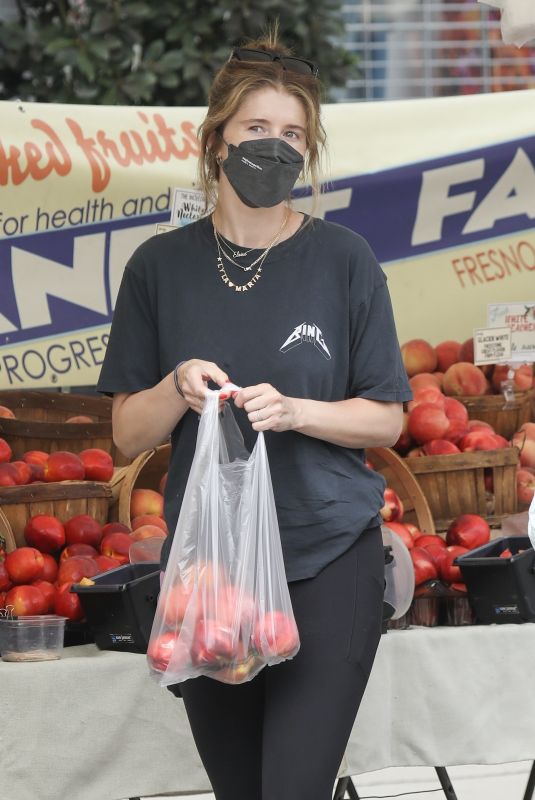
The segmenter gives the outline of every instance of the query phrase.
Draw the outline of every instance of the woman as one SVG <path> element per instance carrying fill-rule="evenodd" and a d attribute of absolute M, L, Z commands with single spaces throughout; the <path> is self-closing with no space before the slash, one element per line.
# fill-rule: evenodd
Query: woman
<path fill-rule="evenodd" d="M 325 137 L 320 120 L 320 88 L 315 65 L 294 57 L 271 36 L 234 51 L 215 77 L 201 134 L 200 176 L 209 201 L 218 191 L 214 212 L 195 223 L 149 240 L 136 250 L 125 270 L 98 389 L 114 394 L 113 425 L 116 445 L 129 457 L 172 438 L 172 453 L 165 496 L 169 530 L 175 528 L 194 450 L 200 413 L 209 382 L 219 387 L 229 380 L 242 387 L 233 401 L 245 441 L 252 449 L 257 431 L 265 432 L 288 582 L 302 648 L 294 659 L 264 670 L 250 682 L 235 687 L 202 677 L 171 687 L 182 694 L 194 737 L 217 800 L 329 800 L 373 661 L 381 632 L 384 560 L 378 512 L 383 503 L 383 480 L 365 465 L 363 448 L 393 445 L 401 430 L 402 402 L 411 398 L 399 351 L 385 277 L 365 240 L 345 228 L 294 211 L 289 203 L 290 191 L 300 174 L 318 190 L 319 154 Z"/>

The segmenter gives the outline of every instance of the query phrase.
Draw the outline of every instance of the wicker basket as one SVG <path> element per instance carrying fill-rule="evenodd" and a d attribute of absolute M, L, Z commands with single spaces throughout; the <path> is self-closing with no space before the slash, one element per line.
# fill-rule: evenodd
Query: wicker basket
<path fill-rule="evenodd" d="M 416 478 L 427 500 L 433 516 L 436 531 L 445 531 L 454 519 L 461 514 L 474 513 L 484 517 L 491 526 L 498 526 L 505 517 L 517 511 L 516 474 L 519 452 L 517 448 L 511 447 L 497 450 L 472 452 L 437 456 L 426 456 L 404 459 L 406 463 Z M 485 470 L 490 470 L 493 478 L 493 495 L 487 491 L 485 485 Z"/>
<path fill-rule="evenodd" d="M 112 480 L 112 487 L 113 497 L 109 512 L 109 521 L 118 521 L 130 527 L 131 525 L 130 508 L 132 492 L 134 488 L 146 488 L 158 491 L 161 478 L 168 468 L 171 449 L 170 444 L 165 444 L 153 449 L 142 452 L 129 466 L 117 471 Z"/>
<path fill-rule="evenodd" d="M 63 522 L 78 514 L 87 514 L 93 517 L 101 524 L 105 524 L 108 518 L 108 511 L 112 495 L 110 487 L 107 483 L 84 481 L 64 481 L 50 484 L 42 483 L 0 488 L 0 508 L 11 529 L 17 546 L 25 546 L 24 531 L 27 520 L 37 514 L 51 514 Z"/>
<path fill-rule="evenodd" d="M 0 396 L 0 404 L 9 408 L 16 414 L 16 419 L 0 418 L 0 436 L 8 442 L 17 459 L 27 450 L 43 450 L 47 452 L 66 450 L 77 453 L 88 448 L 101 448 L 111 454 L 115 465 L 120 466 L 129 464 L 131 460 L 125 457 L 113 444 L 111 416 L 112 398 L 55 392 L 19 391 L 1 391 Z M 89 423 L 66 423 L 65 420 L 74 415 L 82 415 L 90 417 L 93 421 Z"/>
<path fill-rule="evenodd" d="M 415 524 L 423 532 L 429 534 L 435 533 L 435 527 L 432 514 L 427 500 L 418 482 L 404 460 L 397 455 L 392 449 L 379 447 L 366 449 L 366 456 L 376 470 L 382 474 L 386 481 L 388 486 L 396 492 L 402 501 L 404 508 L 403 521 Z"/>
<path fill-rule="evenodd" d="M 14 536 L 11 527 L 7 518 L 4 514 L 0 508 L 0 539 L 4 540 L 7 554 L 16 549 L 16 544 Z"/>
<path fill-rule="evenodd" d="M 516 392 L 514 402 L 506 404 L 502 394 L 477 396 L 462 396 L 454 398 L 465 404 L 470 419 L 478 419 L 490 424 L 496 432 L 508 439 L 520 428 L 523 423 L 530 421 L 533 417 L 533 406 L 535 394 L 534 390 L 520 392 Z"/>

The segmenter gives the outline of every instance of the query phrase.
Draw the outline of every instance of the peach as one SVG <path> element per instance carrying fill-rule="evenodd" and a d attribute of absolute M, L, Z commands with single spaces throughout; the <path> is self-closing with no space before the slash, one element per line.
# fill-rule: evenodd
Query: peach
<path fill-rule="evenodd" d="M 477 419 L 473 419 L 468 421 L 468 431 L 486 429 L 495 432 L 491 424 L 482 420 Z"/>
<path fill-rule="evenodd" d="M 438 387 L 432 386 L 427 386 L 419 389 L 414 392 L 412 400 L 407 403 L 407 408 L 410 413 L 414 408 L 423 403 L 433 403 L 444 409 L 445 404 L 445 396 Z"/>
<path fill-rule="evenodd" d="M 442 439 L 448 428 L 450 423 L 443 409 L 439 406 L 433 403 L 423 403 L 412 410 L 409 416 L 408 430 L 410 435 L 417 443 L 422 444 L 433 439 Z"/>
<path fill-rule="evenodd" d="M 0 464 L 0 486 L 13 486 L 18 485 L 19 478 L 17 468 L 11 463 L 5 462 Z"/>
<path fill-rule="evenodd" d="M 425 455 L 422 448 L 420 447 L 414 447 L 416 448 L 412 448 L 407 454 L 406 457 L 409 458 L 413 458 L 420 457 L 424 455 Z"/>
<path fill-rule="evenodd" d="M 25 451 L 22 456 L 22 460 L 29 464 L 32 464 L 40 466 L 44 466 L 48 459 L 50 454 L 44 451 L 35 450 Z"/>
<path fill-rule="evenodd" d="M 53 482 L 67 480 L 83 480 L 85 476 L 85 469 L 83 464 L 78 455 L 68 451 L 56 451 L 51 453 L 44 465 L 44 477 L 46 482 Z"/>
<path fill-rule="evenodd" d="M 515 391 L 527 391 L 531 389 L 533 385 L 533 369 L 531 365 L 524 364 L 519 366 L 513 370 L 514 374 L 512 379 L 513 381 L 513 387 Z M 507 380 L 509 369 L 509 365 L 496 365 L 493 370 L 491 382 L 493 388 L 496 393 L 502 392 L 501 382 Z"/>
<path fill-rule="evenodd" d="M 94 420 L 89 416 L 85 415 L 76 415 L 70 417 L 65 420 L 66 423 L 73 424 L 82 424 L 93 423 Z"/>
<path fill-rule="evenodd" d="M 0 463 L 4 463 L 9 462 L 12 456 L 12 450 L 10 446 L 6 440 L 0 437 Z"/>
<path fill-rule="evenodd" d="M 119 522 L 109 522 L 102 527 L 102 531 L 103 537 L 111 533 L 116 532 L 120 532 L 131 533 L 131 528 L 124 524 Z"/>
<path fill-rule="evenodd" d="M 145 488 L 140 488 L 132 490 L 130 509 L 131 519 L 146 514 L 163 517 L 164 501 L 162 494 L 154 490 Z"/>
<path fill-rule="evenodd" d="M 148 538 L 156 538 L 165 539 L 167 535 L 165 531 L 162 528 L 155 525 L 146 524 L 137 528 L 129 535 L 132 541 L 139 541 Z"/>
<path fill-rule="evenodd" d="M 519 433 L 515 433 L 512 439 L 512 444 L 519 449 L 519 462 L 521 467 L 535 468 L 535 439 L 529 439 L 521 432 Z"/>
<path fill-rule="evenodd" d="M 168 533 L 168 528 L 165 520 L 160 517 L 156 515 L 150 514 L 145 514 L 134 518 L 132 521 L 132 531 L 134 531 L 138 528 L 145 525 L 150 525 L 157 526 L 166 533 Z"/>
<path fill-rule="evenodd" d="M 412 339 L 405 343 L 401 347 L 401 352 L 404 365 L 409 378 L 419 373 L 431 373 L 437 368 L 437 356 L 433 347 L 425 339 Z"/>
<path fill-rule="evenodd" d="M 476 366 L 468 362 L 459 362 L 449 367 L 444 376 L 443 383 L 443 388 L 444 394 L 451 396 L 481 396 L 486 392 L 488 384 L 487 380 L 480 369 Z"/>
<path fill-rule="evenodd" d="M 435 350 L 437 357 L 437 364 L 438 370 L 445 372 L 453 364 L 459 361 L 459 357 L 461 346 L 460 342 L 452 340 L 447 340 L 436 345 Z"/>
<path fill-rule="evenodd" d="M 433 373 L 423 372 L 424 373 L 419 373 L 413 376 L 409 379 L 409 384 L 412 391 L 415 392 L 421 388 L 429 386 L 435 386 L 440 389 L 441 387 L 441 379 L 437 375 L 437 373 Z"/>
<path fill-rule="evenodd" d="M 408 421 L 409 415 L 407 412 L 403 412 L 403 416 L 402 429 L 397 441 L 393 446 L 394 450 L 402 455 L 406 454 L 412 445 L 412 441 L 410 436 L 408 432 Z"/>
<path fill-rule="evenodd" d="M 524 433 L 527 439 L 535 440 L 535 422 L 527 422 L 522 424 L 519 431 Z"/>
<path fill-rule="evenodd" d="M 401 521 L 404 513 L 404 506 L 398 494 L 391 488 L 387 487 L 384 491 L 384 505 L 380 511 L 381 516 L 384 521 Z"/>
<path fill-rule="evenodd" d="M 103 537 L 100 546 L 100 550 L 101 554 L 118 560 L 123 565 L 129 563 L 129 551 L 132 544 L 131 535 L 124 532 L 113 532 Z"/>
<path fill-rule="evenodd" d="M 468 425 L 469 418 L 468 411 L 465 405 L 453 397 L 447 396 L 445 399 L 444 407 L 446 415 L 450 419 L 456 419 Z"/>
<path fill-rule="evenodd" d="M 519 502 L 530 504 L 535 494 L 535 475 L 527 469 L 521 468 L 517 470 L 516 477 L 517 498 Z"/>
<path fill-rule="evenodd" d="M 1 405 L 0 406 L 0 418 L 5 418 L 16 419 L 16 417 L 12 410 L 5 406 Z"/>
<path fill-rule="evenodd" d="M 86 480 L 106 482 L 112 478 L 114 470 L 113 460 L 110 454 L 106 451 L 100 448 L 89 448 L 79 452 L 79 457 L 83 464 L 85 469 L 85 476 Z"/>
<path fill-rule="evenodd" d="M 444 373 L 443 371 L 434 371 L 436 372 L 432 373 L 436 380 L 438 385 L 442 392 L 442 390 Z"/>
<path fill-rule="evenodd" d="M 457 446 L 453 442 L 442 439 L 437 439 L 426 442 L 423 446 L 424 455 L 437 455 L 456 454 L 461 452 Z"/>
<path fill-rule="evenodd" d="M 467 362 L 474 363 L 474 351 L 473 336 L 463 342 L 460 347 L 458 361 L 463 362 Z"/>
<path fill-rule="evenodd" d="M 506 446 L 509 446 L 506 440 L 491 431 L 481 430 L 475 430 L 468 433 L 457 443 L 462 452 L 470 452 L 486 450 L 495 450 L 504 447 L 502 440 L 506 442 Z"/>

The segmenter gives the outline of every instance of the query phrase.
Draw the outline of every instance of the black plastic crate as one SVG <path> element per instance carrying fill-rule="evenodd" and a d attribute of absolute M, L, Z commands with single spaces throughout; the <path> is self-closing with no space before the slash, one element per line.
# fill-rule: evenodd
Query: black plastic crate
<path fill-rule="evenodd" d="M 95 642 L 99 649 L 146 653 L 160 589 L 160 564 L 155 562 L 144 562 L 125 565 L 94 577 L 94 586 L 84 586 L 76 583 L 71 590 L 78 595 Z"/>
<path fill-rule="evenodd" d="M 454 563 L 459 566 L 468 590 L 468 596 L 478 622 L 486 624 L 497 623 L 518 623 L 535 621 L 535 554 L 528 536 L 511 536 L 496 539 L 457 558 Z M 500 555 L 507 549 L 513 554 L 507 558 Z"/>

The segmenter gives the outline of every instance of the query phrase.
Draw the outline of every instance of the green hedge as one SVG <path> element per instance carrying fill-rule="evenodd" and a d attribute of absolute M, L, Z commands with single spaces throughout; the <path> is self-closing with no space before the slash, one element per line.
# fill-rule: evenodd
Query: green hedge
<path fill-rule="evenodd" d="M 0 23 L 0 99 L 69 103 L 174 105 L 205 105 L 207 92 L 214 72 L 228 56 L 230 47 L 241 43 L 244 36 L 257 36 L 275 19 L 279 20 L 281 38 L 295 53 L 318 62 L 322 81 L 327 91 L 344 83 L 357 72 L 356 58 L 336 43 L 344 33 L 339 0 L 241 0 L 157 0 L 151 3 L 140 0 L 65 0 L 58 2 L 18 0 L 19 21 Z"/>

